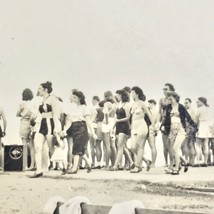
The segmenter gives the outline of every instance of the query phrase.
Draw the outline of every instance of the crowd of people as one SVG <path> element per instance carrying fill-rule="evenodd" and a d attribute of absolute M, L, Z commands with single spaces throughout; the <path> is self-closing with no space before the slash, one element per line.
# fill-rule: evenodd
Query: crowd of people
<path fill-rule="evenodd" d="M 35 171 L 31 178 L 38 178 L 50 170 L 62 170 L 61 175 L 74 174 L 83 168 L 89 173 L 94 169 L 104 169 L 113 171 L 122 170 L 128 170 L 132 173 L 140 173 L 145 165 L 147 171 L 155 167 L 157 155 L 156 140 L 159 131 L 162 135 L 163 147 L 163 153 L 166 168 L 165 173 L 178 176 L 183 166 L 184 172 L 187 172 L 189 167 L 206 167 L 213 164 L 214 157 L 214 125 L 210 116 L 210 108 L 205 97 L 199 97 L 197 101 L 197 110 L 192 109 L 192 102 L 190 98 L 185 99 L 184 105 L 180 103 L 180 97 L 172 84 L 166 83 L 163 89 L 164 97 L 160 100 L 158 105 L 156 100 L 152 99 L 146 101 L 146 97 L 142 89 L 136 86 L 131 88 L 127 87 L 118 90 L 114 93 L 108 91 L 104 93 L 103 100 L 96 96 L 92 98 L 93 109 L 86 105 L 85 96 L 83 92 L 76 89 L 71 89 L 70 100 L 70 105 L 65 107 L 62 99 L 52 94 L 52 82 L 41 83 L 36 94 L 42 98 L 41 104 L 36 108 L 33 101 L 33 92 L 28 88 L 23 90 L 22 97 L 22 101 L 17 112 L 16 116 L 21 117 L 20 130 L 20 135 L 23 145 L 23 170 Z M 3 124 L 0 130 L 0 149 L 2 157 L 2 143 L 1 139 L 5 136 L 7 127 L 7 120 L 3 109 L 0 109 L 0 114 Z M 151 151 L 151 161 L 145 157 L 145 145 L 147 141 Z"/>

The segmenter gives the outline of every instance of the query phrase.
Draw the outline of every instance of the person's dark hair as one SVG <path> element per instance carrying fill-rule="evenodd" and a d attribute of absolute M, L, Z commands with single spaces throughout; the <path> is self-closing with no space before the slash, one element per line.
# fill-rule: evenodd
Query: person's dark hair
<path fill-rule="evenodd" d="M 184 99 L 186 100 L 190 103 L 192 103 L 192 100 L 189 98 Z"/>
<path fill-rule="evenodd" d="M 130 94 L 131 92 L 131 88 L 127 86 L 126 86 L 122 89 L 124 90 L 128 93 Z"/>
<path fill-rule="evenodd" d="M 157 103 L 154 99 L 150 99 L 149 101 L 148 99 L 148 102 L 153 104 L 156 105 Z"/>
<path fill-rule="evenodd" d="M 126 92 L 123 88 L 122 90 L 118 90 L 115 92 L 121 96 L 121 99 L 122 103 L 127 102 L 129 102 L 129 94 L 127 92 L 127 90 Z"/>
<path fill-rule="evenodd" d="M 135 92 L 138 96 L 140 100 L 145 101 L 146 99 L 146 97 L 141 88 L 140 88 L 136 86 L 135 85 L 132 89 L 132 91 L 136 91 Z"/>
<path fill-rule="evenodd" d="M 171 96 L 175 98 L 176 102 L 180 103 L 179 102 L 180 100 L 180 96 L 176 93 L 177 92 L 171 91 L 167 93 L 168 98 L 170 96 Z"/>
<path fill-rule="evenodd" d="M 175 90 L 174 86 L 170 83 L 166 83 L 165 86 L 168 86 L 170 91 L 175 91 Z"/>
<path fill-rule="evenodd" d="M 114 100 L 113 95 L 111 91 L 106 91 L 104 94 L 104 99 L 108 102 L 114 103 Z"/>
<path fill-rule="evenodd" d="M 93 98 L 91 99 L 98 101 L 99 103 L 100 99 L 98 96 L 93 96 Z"/>
<path fill-rule="evenodd" d="M 207 102 L 207 99 L 204 97 L 199 97 L 198 100 L 200 100 L 206 107 L 210 107 L 209 106 Z"/>
<path fill-rule="evenodd" d="M 23 90 L 22 95 L 22 100 L 24 101 L 28 101 L 33 99 L 33 91 L 32 93 L 31 89 L 27 88 Z"/>
<path fill-rule="evenodd" d="M 72 94 L 78 97 L 80 101 L 81 106 L 82 105 L 86 105 L 85 97 L 83 93 L 84 92 L 79 91 L 75 89 L 73 91 L 72 89 Z"/>
<path fill-rule="evenodd" d="M 53 91 L 52 87 L 52 83 L 48 81 L 46 82 L 41 84 L 41 86 L 45 89 L 47 89 L 47 91 L 49 94 Z"/>
<path fill-rule="evenodd" d="M 103 101 L 100 101 L 98 105 L 99 105 L 99 107 L 103 108 L 106 101 L 105 100 L 101 100 Z"/>

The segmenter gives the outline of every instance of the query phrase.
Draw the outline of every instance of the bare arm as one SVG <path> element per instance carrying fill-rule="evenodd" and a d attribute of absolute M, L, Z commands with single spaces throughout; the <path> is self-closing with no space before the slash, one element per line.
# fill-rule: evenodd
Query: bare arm
<path fill-rule="evenodd" d="M 149 110 L 147 106 L 143 101 L 142 103 L 142 107 L 145 113 L 146 113 L 149 118 L 151 122 L 151 124 L 154 128 L 155 127 L 155 123 L 150 111 Z"/>
<path fill-rule="evenodd" d="M 86 124 L 89 129 L 89 130 L 92 135 L 92 137 L 96 139 L 97 137 L 95 133 L 94 128 L 93 129 L 92 124 L 90 119 L 90 115 L 85 115 L 85 118 Z"/>
<path fill-rule="evenodd" d="M 21 117 L 21 113 L 23 109 L 23 105 L 21 103 L 19 107 L 19 108 L 16 114 L 16 117 Z"/>
<path fill-rule="evenodd" d="M 5 114 L 3 110 L 1 110 L 1 114 L 3 121 L 3 132 L 6 132 L 7 126 L 7 122 Z"/>

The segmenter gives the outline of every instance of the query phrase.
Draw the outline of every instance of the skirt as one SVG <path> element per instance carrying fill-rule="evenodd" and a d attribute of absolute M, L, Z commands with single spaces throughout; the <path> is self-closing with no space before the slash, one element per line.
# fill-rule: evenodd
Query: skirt
<path fill-rule="evenodd" d="M 73 122 L 71 126 L 67 131 L 67 133 L 68 137 L 72 137 L 73 141 L 73 149 L 72 154 L 75 155 L 84 155 L 86 153 L 87 149 L 87 144 L 88 140 L 89 140 L 87 127 L 85 122 L 83 121 L 76 121 L 78 122 Z"/>

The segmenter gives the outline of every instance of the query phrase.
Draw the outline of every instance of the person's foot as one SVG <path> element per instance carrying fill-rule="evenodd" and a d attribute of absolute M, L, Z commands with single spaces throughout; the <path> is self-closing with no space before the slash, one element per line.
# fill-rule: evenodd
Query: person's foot
<path fill-rule="evenodd" d="M 187 163 L 184 167 L 184 172 L 186 173 L 188 170 L 188 165 Z"/>
<path fill-rule="evenodd" d="M 136 166 L 129 172 L 132 173 L 138 173 L 142 171 L 142 168 L 137 166 Z"/>
<path fill-rule="evenodd" d="M 61 175 L 63 175 L 67 174 L 67 170 L 66 169 L 62 169 L 62 171 Z"/>
<path fill-rule="evenodd" d="M 202 166 L 200 167 L 207 167 L 209 165 L 205 163 L 204 163 L 200 165 Z"/>
<path fill-rule="evenodd" d="M 147 161 L 147 171 L 149 171 L 151 167 L 152 163 L 152 161 L 148 160 Z"/>
<path fill-rule="evenodd" d="M 179 170 L 177 170 L 173 169 L 171 175 L 179 175 Z"/>
<path fill-rule="evenodd" d="M 37 174 L 36 173 L 33 175 L 29 177 L 31 178 L 38 178 L 43 176 L 43 173 L 42 172 Z"/>
<path fill-rule="evenodd" d="M 165 170 L 165 174 L 172 174 L 173 170 L 174 169 L 169 168 Z"/>
<path fill-rule="evenodd" d="M 99 166 L 94 167 L 94 169 L 101 169 L 102 168 L 101 165 L 97 165 Z"/>
<path fill-rule="evenodd" d="M 200 167 L 202 165 L 198 164 L 194 164 L 193 167 Z"/>
<path fill-rule="evenodd" d="M 69 169 L 71 170 L 67 170 L 67 174 L 77 174 L 77 170 Z"/>
<path fill-rule="evenodd" d="M 92 170 L 92 163 L 90 167 L 89 165 L 87 168 L 87 173 L 90 173 Z"/>

